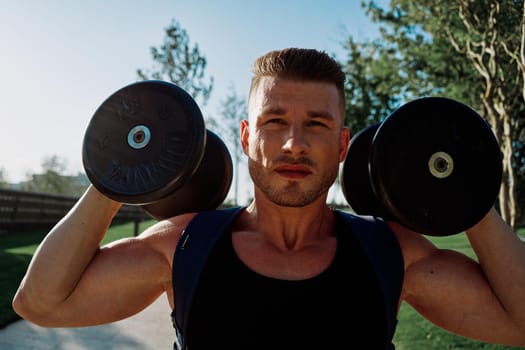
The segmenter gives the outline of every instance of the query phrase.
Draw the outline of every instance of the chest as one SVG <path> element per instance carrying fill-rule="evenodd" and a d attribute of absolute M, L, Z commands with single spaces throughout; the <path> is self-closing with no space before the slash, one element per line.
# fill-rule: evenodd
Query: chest
<path fill-rule="evenodd" d="M 377 333 L 384 329 L 384 308 L 377 280 L 366 257 L 356 244 L 349 242 L 335 242 L 333 255 L 324 257 L 325 261 L 314 268 L 301 269 L 292 275 L 304 274 L 312 277 L 294 279 L 276 278 L 276 264 L 258 264 L 252 265 L 268 274 L 263 274 L 249 267 L 257 258 L 244 261 L 236 254 L 229 235 L 225 235 L 217 244 L 209 259 L 196 291 L 190 318 L 189 340 L 194 349 L 207 348 L 213 344 L 227 343 L 232 349 L 243 348 L 293 348 L 310 349 L 317 345 L 327 348 L 326 339 L 336 347 L 348 341 L 348 333 L 350 329 L 356 334 L 351 337 L 354 345 L 360 343 L 360 338 L 372 329 Z M 305 257 L 301 257 L 296 260 L 307 265 Z"/>
<path fill-rule="evenodd" d="M 337 245 L 337 239 L 333 237 L 328 238 L 317 244 L 306 246 L 296 251 L 289 251 L 283 252 L 278 250 L 273 246 L 257 240 L 253 240 L 248 237 L 237 234 L 231 236 L 233 251 L 237 257 L 239 262 L 255 273 L 264 276 L 277 279 L 288 280 L 302 280 L 311 278 L 320 274 L 328 268 L 332 262 L 335 256 Z"/>

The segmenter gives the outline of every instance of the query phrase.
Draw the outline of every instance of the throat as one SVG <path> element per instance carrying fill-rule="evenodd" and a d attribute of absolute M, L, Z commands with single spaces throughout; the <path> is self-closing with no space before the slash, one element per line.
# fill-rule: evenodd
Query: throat
<path fill-rule="evenodd" d="M 250 244 L 241 240 L 234 239 L 233 243 L 235 252 L 240 261 L 249 269 L 261 275 L 272 278 L 287 280 L 301 280 L 311 278 L 320 274 L 329 267 L 334 258 L 336 253 L 337 241 L 335 237 L 330 237 L 315 245 L 307 245 L 297 249 L 293 248 L 285 251 L 277 248 L 273 245 L 263 242 L 259 245 Z"/>
<path fill-rule="evenodd" d="M 272 232 L 259 232 L 261 239 L 266 240 L 269 245 L 273 245 L 279 251 L 284 254 L 298 253 L 305 250 L 314 249 L 317 247 L 323 247 L 323 243 L 328 239 L 333 237 L 333 222 L 330 220 L 326 220 L 324 213 L 322 213 L 319 221 L 306 225 L 303 219 L 296 223 L 288 223 L 281 228 L 281 230 Z"/>
<path fill-rule="evenodd" d="M 242 263 L 250 269 L 262 275 L 275 278 L 288 279 L 304 279 L 318 275 L 328 267 L 334 258 L 336 252 L 337 242 L 334 228 L 334 216 L 331 210 L 327 207 L 321 210 L 299 211 L 291 208 L 283 213 L 277 213 L 269 211 L 262 213 L 255 210 L 245 216 L 245 221 L 238 222 L 238 226 L 232 231 L 232 243 L 235 253 Z"/>
<path fill-rule="evenodd" d="M 281 243 L 275 245 L 275 248 L 284 254 L 293 254 L 294 252 L 298 252 L 308 246 L 303 240 L 301 240 L 299 235 L 293 234 L 291 235 L 282 235 Z"/>

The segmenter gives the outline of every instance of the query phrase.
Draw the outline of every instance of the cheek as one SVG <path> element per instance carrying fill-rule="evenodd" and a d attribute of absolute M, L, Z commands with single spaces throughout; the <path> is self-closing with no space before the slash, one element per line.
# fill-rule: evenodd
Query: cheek
<path fill-rule="evenodd" d="M 248 144 L 248 148 L 247 153 L 249 158 L 253 161 L 259 162 L 264 166 L 266 166 L 271 158 L 274 151 L 271 151 L 278 146 L 278 142 L 270 139 L 260 138 L 251 140 Z"/>
<path fill-rule="evenodd" d="M 256 134 L 252 131 L 246 139 L 246 143 L 244 145 L 244 150 L 248 157 L 252 159 L 256 159 L 259 152 L 258 150 L 260 147 L 260 139 L 255 136 Z"/>
<path fill-rule="evenodd" d="M 334 142 L 334 138 L 330 139 L 323 144 L 319 144 L 315 147 L 312 147 L 312 151 L 320 162 L 324 162 L 325 164 L 340 163 L 345 160 L 345 155 L 346 151 L 344 150 L 339 142 Z"/>
<path fill-rule="evenodd" d="M 262 158 L 262 154 L 264 154 L 265 142 L 259 139 L 257 140 L 252 140 L 250 141 L 248 150 L 250 158 L 254 159 L 258 159 Z"/>

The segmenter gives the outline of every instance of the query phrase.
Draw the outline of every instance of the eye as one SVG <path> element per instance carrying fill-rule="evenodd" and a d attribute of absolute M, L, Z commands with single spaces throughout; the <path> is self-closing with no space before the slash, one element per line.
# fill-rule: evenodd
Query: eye
<path fill-rule="evenodd" d="M 326 123 L 319 120 L 310 120 L 308 123 L 309 126 L 311 126 L 318 127 L 316 126 L 323 127 L 328 127 Z"/>
<path fill-rule="evenodd" d="M 283 119 L 279 118 L 271 118 L 266 121 L 266 124 L 283 124 L 286 122 Z"/>

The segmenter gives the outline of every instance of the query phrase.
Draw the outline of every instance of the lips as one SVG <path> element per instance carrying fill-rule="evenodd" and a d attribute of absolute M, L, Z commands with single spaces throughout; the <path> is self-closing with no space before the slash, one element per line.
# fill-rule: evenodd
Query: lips
<path fill-rule="evenodd" d="M 297 179 L 298 178 L 303 178 L 307 176 L 312 173 L 308 167 L 301 165 L 297 165 L 290 164 L 286 165 L 282 165 L 275 168 L 275 171 L 280 175 L 287 178 Z"/>

